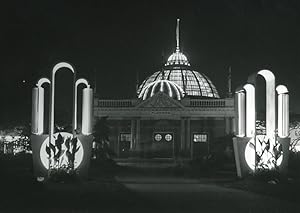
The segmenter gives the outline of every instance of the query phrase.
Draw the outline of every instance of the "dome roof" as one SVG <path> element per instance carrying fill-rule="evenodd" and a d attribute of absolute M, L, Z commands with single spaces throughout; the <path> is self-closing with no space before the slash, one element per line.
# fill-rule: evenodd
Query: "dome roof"
<path fill-rule="evenodd" d="M 166 66 L 163 75 L 161 71 L 156 72 L 144 80 L 142 84 L 139 87 L 137 91 L 138 94 L 149 85 L 163 79 L 165 79 L 174 83 L 181 87 L 184 92 L 186 96 L 201 97 L 216 98 L 220 98 L 215 86 L 213 84 L 209 78 L 205 75 L 187 68 L 181 67 L 176 67 L 178 68 L 171 67 L 168 70 Z"/>
<path fill-rule="evenodd" d="M 186 56 L 180 51 L 179 38 L 179 19 L 177 19 L 176 36 L 176 48 L 175 52 L 170 55 L 166 63 L 162 69 L 162 71 L 158 71 L 153 74 L 145 79 L 139 87 L 137 91 L 138 97 L 141 97 L 141 94 L 148 86 L 156 81 L 165 80 L 171 81 L 180 87 L 184 91 L 185 95 L 194 97 L 215 98 L 220 98 L 216 88 L 209 78 L 207 76 L 192 69 L 190 64 Z"/>
<path fill-rule="evenodd" d="M 177 51 L 175 52 L 170 56 L 169 57 L 166 64 L 165 64 L 166 66 L 171 65 L 185 65 L 190 66 L 190 65 L 186 56 L 178 50 L 179 51 L 175 50 Z"/>
<path fill-rule="evenodd" d="M 184 94 L 184 92 L 180 86 L 179 86 L 175 83 L 168 80 L 158 80 L 149 84 L 143 88 L 138 97 L 144 100 L 154 95 L 159 92 L 162 92 L 166 94 L 170 97 L 175 99 L 180 100 L 183 98 Z"/>

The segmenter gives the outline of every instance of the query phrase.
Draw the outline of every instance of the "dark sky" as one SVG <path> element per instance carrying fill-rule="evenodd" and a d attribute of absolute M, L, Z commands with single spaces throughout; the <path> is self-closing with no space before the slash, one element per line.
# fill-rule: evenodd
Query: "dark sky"
<path fill-rule="evenodd" d="M 298 86 L 300 78 L 300 2 L 296 0 L 239 0 L 149 1 L 143 0 L 135 1 L 81 1 L 77 3 L 71 1 L 53 0 L 49 1 L 31 0 L 19 1 L 2 2 L 0 39 L 1 43 L 1 64 L 0 124 L 9 121 L 29 120 L 31 111 L 31 90 L 33 86 L 40 77 L 48 77 L 54 64 L 61 61 L 71 62 L 75 67 L 79 77 L 86 77 L 93 85 L 95 72 L 97 77 L 97 90 L 100 97 L 107 98 L 132 98 L 135 94 L 136 73 L 138 72 L 140 81 L 160 68 L 162 53 L 167 57 L 175 50 L 175 30 L 176 18 L 181 18 L 181 39 L 182 49 L 196 70 L 205 74 L 214 82 L 220 94 L 224 96 L 226 88 L 225 78 L 228 72 L 228 66 L 232 66 L 233 84 L 234 88 L 245 82 L 249 74 L 264 68 L 272 70 L 277 78 L 277 83 L 282 83 L 287 85 L 290 91 L 291 111 L 300 113 L 300 87 Z M 58 87 L 62 87 L 69 82 L 65 79 L 68 74 L 63 74 Z"/>

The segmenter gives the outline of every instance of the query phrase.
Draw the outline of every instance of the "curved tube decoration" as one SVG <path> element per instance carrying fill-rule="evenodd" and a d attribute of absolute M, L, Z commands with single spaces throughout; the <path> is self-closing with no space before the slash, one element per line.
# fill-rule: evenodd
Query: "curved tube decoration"
<path fill-rule="evenodd" d="M 75 117 L 76 115 L 74 110 L 75 108 L 75 100 L 74 96 L 75 90 L 75 85 L 76 73 L 73 67 L 68 63 L 64 62 L 59 62 L 61 63 L 56 64 L 53 69 L 52 72 L 51 84 L 50 101 L 49 106 L 50 104 L 49 110 L 50 108 L 49 119 L 49 143 L 51 143 L 54 132 L 54 105 L 55 87 L 55 76 L 56 72 L 62 68 L 67 68 L 73 72 L 73 82 L 74 80 L 73 89 L 73 131 L 74 129 L 74 125 Z M 73 133 L 74 135 L 74 130 Z"/>

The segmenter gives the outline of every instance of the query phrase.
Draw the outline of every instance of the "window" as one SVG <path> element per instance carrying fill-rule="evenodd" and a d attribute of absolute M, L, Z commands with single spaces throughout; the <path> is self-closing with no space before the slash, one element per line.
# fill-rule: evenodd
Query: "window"
<path fill-rule="evenodd" d="M 156 133 L 154 137 L 155 141 L 161 141 L 162 139 L 162 135 L 158 133 L 157 135 Z"/>
<path fill-rule="evenodd" d="M 169 142 L 170 141 L 171 141 L 173 137 L 172 136 L 171 134 L 166 134 L 165 136 L 165 140 Z"/>
<path fill-rule="evenodd" d="M 193 142 L 197 143 L 198 142 L 207 142 L 208 140 L 208 134 L 206 133 L 194 133 L 193 136 Z"/>
<path fill-rule="evenodd" d="M 154 132 L 153 134 L 153 138 L 154 142 L 158 142 L 165 143 L 173 142 L 174 140 L 174 134 L 171 132 Z"/>
<path fill-rule="evenodd" d="M 131 133 L 120 133 L 120 141 L 131 141 Z"/>

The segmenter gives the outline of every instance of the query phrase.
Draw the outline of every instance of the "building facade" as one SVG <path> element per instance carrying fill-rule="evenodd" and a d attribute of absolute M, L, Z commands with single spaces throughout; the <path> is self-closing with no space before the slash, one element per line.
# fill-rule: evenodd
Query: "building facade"
<path fill-rule="evenodd" d="M 138 157 L 147 158 L 175 158 L 180 157 L 191 158 L 195 158 L 207 155 L 210 151 L 212 145 L 220 138 L 233 132 L 234 128 L 234 99 L 230 97 L 221 99 L 215 86 L 205 74 L 195 71 L 184 54 L 180 51 L 179 36 L 179 20 L 177 20 L 176 37 L 176 48 L 159 71 L 155 72 L 144 80 L 137 89 L 137 98 L 126 100 L 102 100 L 95 97 L 94 104 L 94 115 L 96 119 L 104 117 L 107 118 L 107 124 L 110 128 L 109 141 L 109 145 L 118 158 Z"/>

